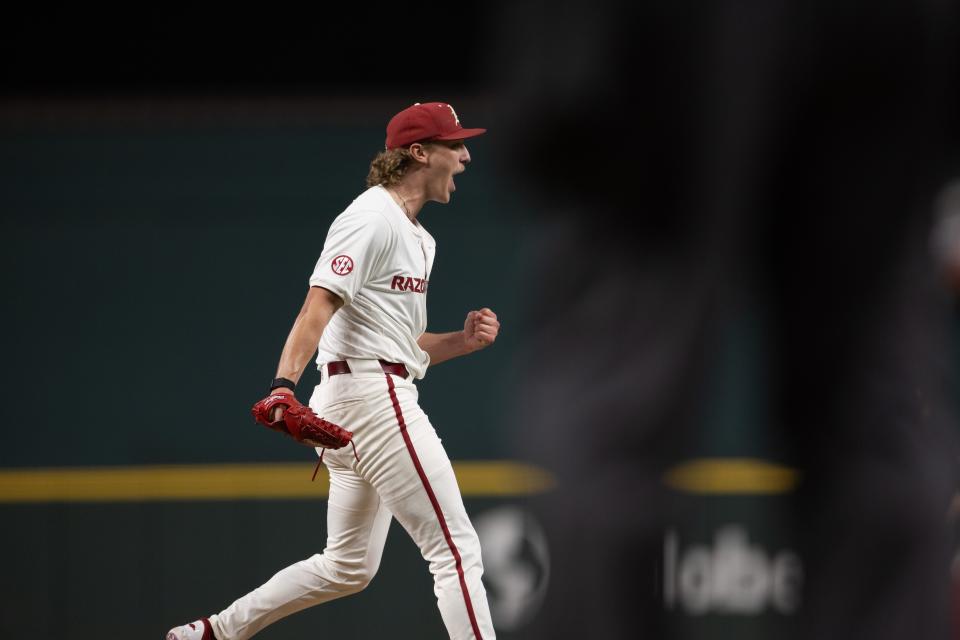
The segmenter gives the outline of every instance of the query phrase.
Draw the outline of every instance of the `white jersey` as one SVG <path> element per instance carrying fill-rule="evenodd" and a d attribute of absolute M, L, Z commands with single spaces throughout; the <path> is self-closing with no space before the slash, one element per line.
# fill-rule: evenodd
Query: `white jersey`
<path fill-rule="evenodd" d="M 345 304 L 332 318 L 323 333 L 319 345 L 317 364 L 348 358 L 375 359 L 404 363 L 415 379 L 423 378 L 429 363 L 429 355 L 417 345 L 417 340 L 427 328 L 426 293 L 435 254 L 435 240 L 421 225 L 411 221 L 383 187 L 375 186 L 362 193 L 331 224 L 322 252 L 310 280 L 310 285 L 326 288 L 342 298 Z"/>

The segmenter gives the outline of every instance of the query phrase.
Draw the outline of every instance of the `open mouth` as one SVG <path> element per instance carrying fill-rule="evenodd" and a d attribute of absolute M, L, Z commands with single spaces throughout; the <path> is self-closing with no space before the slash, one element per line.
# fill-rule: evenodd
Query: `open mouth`
<path fill-rule="evenodd" d="M 466 170 L 464 169 L 460 169 L 459 171 L 455 171 L 450 177 L 450 190 L 451 192 L 456 190 L 456 184 L 455 186 L 454 176 L 459 175 L 459 174 L 464 172 Z"/>

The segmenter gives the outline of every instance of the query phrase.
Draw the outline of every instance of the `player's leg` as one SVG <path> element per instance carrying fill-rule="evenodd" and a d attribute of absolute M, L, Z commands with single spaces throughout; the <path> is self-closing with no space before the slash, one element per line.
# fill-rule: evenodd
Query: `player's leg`
<path fill-rule="evenodd" d="M 384 495 L 390 510 L 419 547 L 434 577 L 434 588 L 440 611 L 450 637 L 455 639 L 482 638 L 486 640 L 495 637 L 485 591 L 481 578 L 483 570 L 479 540 L 467 514 L 450 460 L 427 416 L 418 406 L 416 387 L 398 378 L 388 377 L 389 410 L 396 430 L 394 440 L 396 451 L 389 473 L 375 475 L 372 479 L 377 487 L 385 486 Z"/>
<path fill-rule="evenodd" d="M 237 600 L 218 615 L 211 616 L 210 622 L 218 640 L 244 640 L 275 621 L 300 610 L 362 590 L 373 577 L 379 566 L 392 515 L 385 507 L 373 487 L 340 462 L 337 456 L 329 456 L 325 461 L 330 471 L 330 490 L 328 504 L 328 539 L 324 552 L 283 569 L 262 586 Z"/>

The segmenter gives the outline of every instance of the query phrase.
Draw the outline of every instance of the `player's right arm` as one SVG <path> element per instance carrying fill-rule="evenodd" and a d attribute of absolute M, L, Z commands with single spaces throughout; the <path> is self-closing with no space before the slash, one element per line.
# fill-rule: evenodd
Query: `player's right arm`
<path fill-rule="evenodd" d="M 276 377 L 298 382 L 308 364 L 317 350 L 321 335 L 335 312 L 343 305 L 343 300 L 337 295 L 325 288 L 318 286 L 311 286 L 307 294 L 304 303 L 289 333 L 281 355 L 277 370 Z"/>
<path fill-rule="evenodd" d="M 313 285 L 309 290 L 303 305 L 289 333 L 283 349 L 277 371 L 277 377 L 287 378 L 294 385 L 274 387 L 268 397 L 254 404 L 253 413 L 257 422 L 276 430 L 289 434 L 299 442 L 313 446 L 340 448 L 350 442 L 351 434 L 337 425 L 327 422 L 296 401 L 292 386 L 296 385 L 317 348 L 322 334 L 333 315 L 343 304 L 342 298 L 324 288 Z"/>

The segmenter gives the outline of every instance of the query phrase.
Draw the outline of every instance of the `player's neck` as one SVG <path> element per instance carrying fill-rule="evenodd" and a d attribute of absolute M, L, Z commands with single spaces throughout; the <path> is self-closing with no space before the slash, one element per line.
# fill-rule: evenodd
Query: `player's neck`
<path fill-rule="evenodd" d="M 426 201 L 423 191 L 412 185 L 401 183 L 402 184 L 385 187 L 387 191 L 404 212 L 411 222 L 416 222 L 416 218 Z"/>

